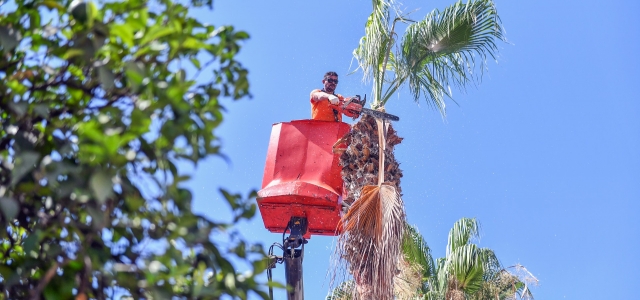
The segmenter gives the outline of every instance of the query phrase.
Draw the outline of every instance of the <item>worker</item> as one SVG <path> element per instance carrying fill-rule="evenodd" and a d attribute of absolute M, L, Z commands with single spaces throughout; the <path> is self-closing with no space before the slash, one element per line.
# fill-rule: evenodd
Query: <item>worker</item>
<path fill-rule="evenodd" d="M 329 70 L 324 76 L 322 81 L 324 88 L 322 89 L 313 89 L 310 94 L 311 112 L 313 120 L 331 121 L 342 122 L 342 115 L 343 113 L 351 117 L 357 116 L 349 110 L 343 110 L 342 105 L 345 99 L 342 95 L 334 93 L 338 82 L 338 73 Z"/>

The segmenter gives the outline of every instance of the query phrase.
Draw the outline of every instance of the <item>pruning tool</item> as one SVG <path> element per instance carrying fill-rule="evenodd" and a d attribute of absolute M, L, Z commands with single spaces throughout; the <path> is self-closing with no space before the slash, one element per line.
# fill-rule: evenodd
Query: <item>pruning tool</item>
<path fill-rule="evenodd" d="M 399 121 L 399 117 L 394 115 L 379 111 L 371 109 L 365 108 L 364 106 L 366 102 L 366 93 L 364 99 L 365 100 L 361 100 L 360 95 L 356 95 L 352 97 L 347 98 L 344 102 L 342 109 L 349 113 L 346 115 L 353 117 L 354 119 L 360 116 L 360 114 L 366 114 L 373 117 L 380 119 L 394 121 Z"/>

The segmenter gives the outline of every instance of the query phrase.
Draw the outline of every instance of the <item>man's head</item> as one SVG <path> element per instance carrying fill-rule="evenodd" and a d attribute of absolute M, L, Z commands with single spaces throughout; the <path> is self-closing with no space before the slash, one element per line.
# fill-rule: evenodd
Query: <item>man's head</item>
<path fill-rule="evenodd" d="M 328 93 L 334 93 L 337 85 L 338 83 L 338 75 L 336 72 L 330 71 L 326 73 L 325 74 L 322 81 L 322 82 L 324 86 L 324 91 Z"/>

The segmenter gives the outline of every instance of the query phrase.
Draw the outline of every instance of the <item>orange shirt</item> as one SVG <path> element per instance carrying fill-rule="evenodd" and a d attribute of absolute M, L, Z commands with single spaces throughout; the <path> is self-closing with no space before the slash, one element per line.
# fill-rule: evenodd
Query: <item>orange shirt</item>
<path fill-rule="evenodd" d="M 316 89 L 310 92 L 311 111 L 312 119 L 315 120 L 332 121 L 336 121 L 342 122 L 342 111 L 340 107 L 332 105 L 328 100 L 313 101 L 313 93 L 322 91 L 320 89 Z M 334 94 L 342 101 L 345 100 L 343 96 L 338 94 Z M 333 113 L 335 109 L 336 113 Z"/>

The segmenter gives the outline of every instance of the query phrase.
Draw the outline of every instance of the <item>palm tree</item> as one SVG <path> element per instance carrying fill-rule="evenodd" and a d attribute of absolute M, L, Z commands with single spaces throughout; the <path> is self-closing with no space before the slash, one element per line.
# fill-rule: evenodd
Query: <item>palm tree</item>
<path fill-rule="evenodd" d="M 449 232 L 446 256 L 434 261 L 429 247 L 416 227 L 405 224 L 405 228 L 402 245 L 402 258 L 399 269 L 394 281 L 394 295 L 396 299 L 455 300 L 461 299 L 482 300 L 534 299 L 529 287 L 537 284 L 538 280 L 524 267 L 520 265 L 504 268 L 492 250 L 487 248 L 481 248 L 471 242 L 479 236 L 479 223 L 474 219 L 464 218 L 457 221 Z M 355 281 L 345 281 L 332 291 L 326 300 L 350 300 L 357 298 Z"/>
<path fill-rule="evenodd" d="M 486 248 L 480 248 L 471 241 L 479 237 L 479 225 L 476 219 L 463 218 L 455 222 L 449 233 L 446 256 L 437 260 L 435 268 L 428 247 L 416 229 L 407 231 L 407 243 L 403 248 L 406 257 L 412 257 L 411 263 L 421 265 L 427 270 L 423 281 L 423 285 L 415 294 L 424 295 L 424 299 L 433 300 L 437 299 L 456 300 L 468 299 L 477 300 L 524 299 L 534 299 L 528 286 L 537 284 L 537 279 L 522 266 L 518 265 L 506 268 L 502 266 L 493 250 Z M 408 255 L 408 253 L 422 253 L 419 255 Z M 418 252 L 414 249 L 426 249 Z"/>
<path fill-rule="evenodd" d="M 444 95 L 451 98 L 451 85 L 463 88 L 469 83 L 479 79 L 488 56 L 495 58 L 497 51 L 496 40 L 504 40 L 499 18 L 492 0 L 470 0 L 466 4 L 458 2 L 442 11 L 434 10 L 421 21 L 410 20 L 406 14 L 401 13 L 393 0 L 372 0 L 373 10 L 366 24 L 365 33 L 354 53 L 365 80 L 373 83 L 373 108 L 382 110 L 392 95 L 407 83 L 415 101 L 423 97 L 445 117 Z M 347 269 L 352 276 L 360 299 L 390 299 L 393 294 L 395 273 L 402 260 L 400 248 L 402 242 L 405 220 L 404 206 L 401 199 L 400 179 L 403 175 L 392 149 L 403 140 L 396 135 L 391 125 L 364 115 L 345 139 L 349 146 L 340 158 L 347 197 L 344 202 L 349 208 L 342 221 L 342 232 L 336 248 L 336 258 L 348 266 L 335 269 Z M 396 26 L 399 22 L 409 24 L 402 39 L 397 40 Z"/>

